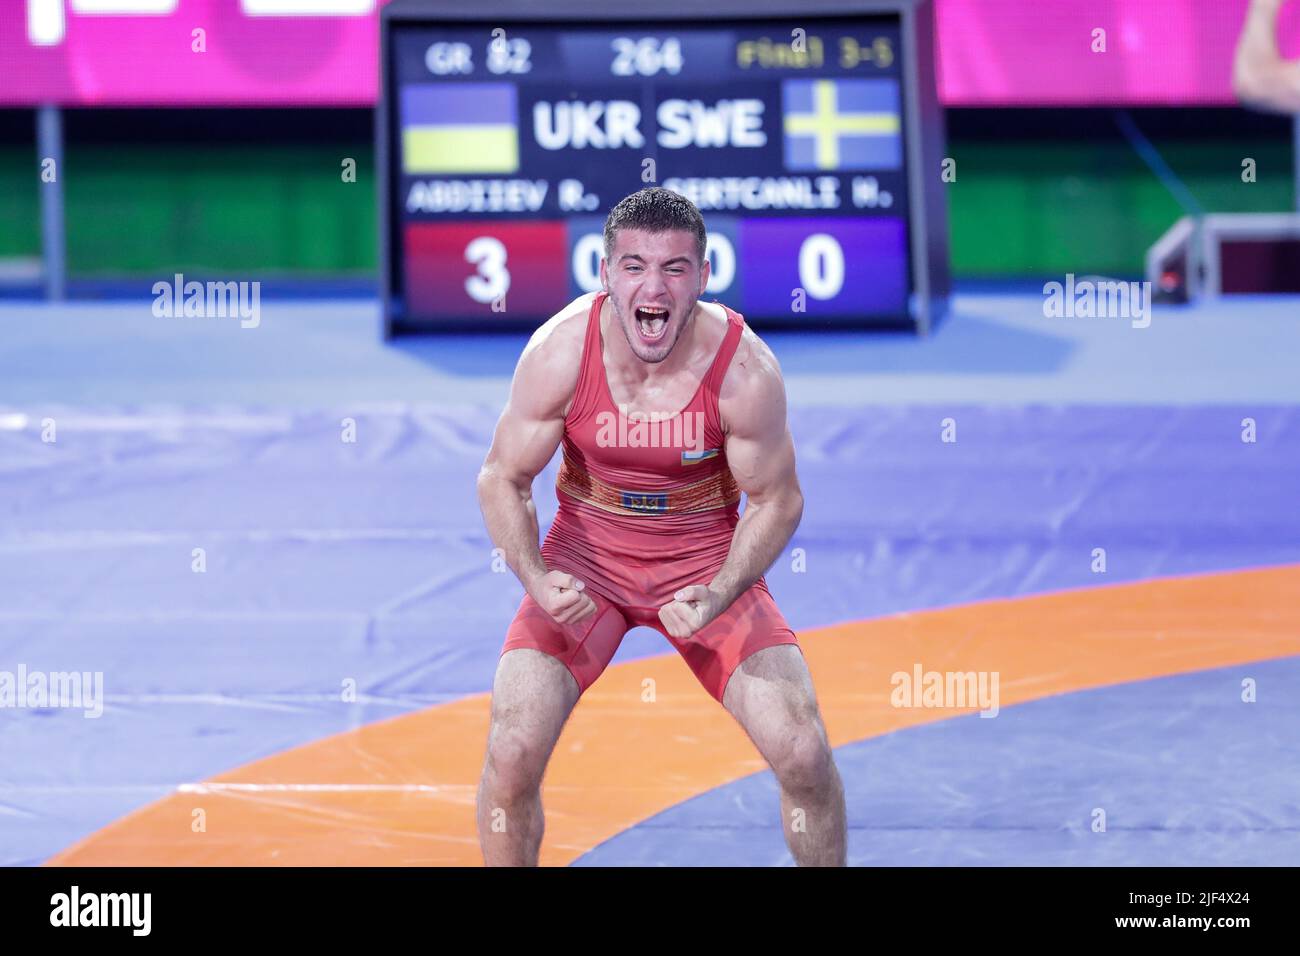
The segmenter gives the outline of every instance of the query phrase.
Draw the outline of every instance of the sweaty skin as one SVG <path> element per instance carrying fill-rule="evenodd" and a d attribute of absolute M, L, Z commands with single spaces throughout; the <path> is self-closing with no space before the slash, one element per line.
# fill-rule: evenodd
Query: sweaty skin
<path fill-rule="evenodd" d="M 723 338 L 727 320 L 722 307 L 698 302 L 708 281 L 709 261 L 699 262 L 695 236 L 685 230 L 656 233 L 620 228 L 610 256 L 601 263 L 601 281 L 609 296 L 601 312 L 606 373 L 613 399 L 636 413 L 672 413 L 684 406 L 698 386 Z M 478 480 L 479 500 L 488 532 L 529 595 L 560 624 L 574 623 L 593 613 L 596 605 L 583 591 L 584 583 L 561 569 L 549 569 L 542 560 L 532 482 L 552 458 L 564 435 L 564 420 L 575 393 L 588 314 L 595 292 L 572 302 L 535 331 L 519 359 L 507 401 Z M 803 499 L 796 476 L 793 444 L 786 418 L 786 398 L 779 365 L 765 344 L 747 326 L 718 393 L 727 461 L 747 504 L 735 529 L 726 560 L 713 578 L 682 589 L 658 612 L 665 629 L 676 638 L 686 639 L 712 621 L 762 576 L 785 547 L 802 517 Z M 635 311 L 642 306 L 668 311 L 663 333 L 650 338 L 639 329 Z"/>

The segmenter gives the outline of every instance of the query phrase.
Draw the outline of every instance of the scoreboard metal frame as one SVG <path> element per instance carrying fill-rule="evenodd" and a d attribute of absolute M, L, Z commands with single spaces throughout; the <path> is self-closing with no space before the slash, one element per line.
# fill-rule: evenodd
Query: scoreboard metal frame
<path fill-rule="evenodd" d="M 538 26 L 558 29 L 570 24 L 577 30 L 634 23 L 642 28 L 711 27 L 734 22 L 797 18 L 814 24 L 818 19 L 897 16 L 900 31 L 904 172 L 907 185 L 908 276 L 910 284 L 907 311 L 894 321 L 827 322 L 755 319 L 755 328 L 794 327 L 805 329 L 858 325 L 874 328 L 910 328 L 925 336 L 946 313 L 950 288 L 946 191 L 940 175 L 945 151 L 944 117 L 938 98 L 935 51 L 934 0 L 713 0 L 706 6 L 695 0 L 669 0 L 649 6 L 599 8 L 590 0 L 548 0 L 543 4 L 522 0 L 499 0 L 474 6 L 461 0 L 394 0 L 382 8 L 380 23 L 380 90 L 375 112 L 380 289 L 385 339 L 407 333 L 519 330 L 535 327 L 535 323 L 504 319 L 485 322 L 407 322 L 394 304 L 402 295 L 400 217 L 396 214 L 397 140 L 393 36 L 402 26 L 504 28 Z"/>

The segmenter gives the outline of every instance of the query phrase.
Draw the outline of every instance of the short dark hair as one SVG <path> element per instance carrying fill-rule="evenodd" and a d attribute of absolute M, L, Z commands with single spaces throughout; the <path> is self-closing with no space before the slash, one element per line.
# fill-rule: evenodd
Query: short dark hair
<path fill-rule="evenodd" d="M 695 204 L 685 196 L 662 187 L 655 186 L 640 190 L 627 196 L 614 206 L 607 217 L 604 228 L 604 247 L 606 258 L 612 256 L 617 230 L 624 228 L 641 229 L 655 234 L 677 229 L 695 234 L 697 257 L 702 268 L 705 260 L 706 232 L 703 218 Z"/>

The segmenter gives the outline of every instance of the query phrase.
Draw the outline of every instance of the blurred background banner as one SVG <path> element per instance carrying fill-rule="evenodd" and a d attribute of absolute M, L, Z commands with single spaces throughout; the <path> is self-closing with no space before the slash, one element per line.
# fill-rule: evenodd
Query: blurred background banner
<path fill-rule="evenodd" d="M 1248 6 L 1248 0 L 1048 0 L 1028 5 L 1020 0 L 937 0 L 940 96 L 947 105 L 1224 105 L 1236 103 L 1231 84 L 1233 48 Z M 1279 40 L 1284 51 L 1300 52 L 1300 9 L 1285 10 Z"/>
<path fill-rule="evenodd" d="M 377 74 L 377 0 L 4 0 L 0 23 L 0 58 L 8 75 L 0 86 L 0 103 L 34 105 L 50 101 L 68 105 L 172 105 L 176 104 L 233 105 L 360 105 L 374 102 Z"/>
<path fill-rule="evenodd" d="M 304 0 L 293 7 L 334 15 L 267 16 L 271 0 L 5 0 L 0 12 L 0 291 L 40 292 L 41 182 L 32 173 L 39 103 L 62 104 L 67 287 L 71 295 L 137 294 L 160 273 L 240 273 L 288 288 L 373 295 L 379 290 L 374 141 L 381 4 L 352 0 Z M 1249 112 L 1232 103 L 1231 60 L 1246 12 L 1246 0 L 1172 0 L 1097 2 L 1062 0 L 1029 8 L 1010 0 L 941 0 L 935 5 L 937 77 L 956 180 L 948 185 L 950 269 L 956 283 L 1019 281 L 1074 272 L 1140 277 L 1147 252 L 1174 223 L 1191 212 L 1260 213 L 1295 209 L 1293 123 L 1286 117 Z M 1280 47 L 1298 50 L 1300 3 L 1282 8 Z M 1130 133 L 1137 129 L 1179 183 L 1156 174 Z M 1104 30 L 1104 53 L 1093 51 L 1097 29 Z M 1240 176 L 1245 158 L 1251 159 L 1251 182 Z M 1121 126 L 1116 110 L 1127 110 L 1133 123 Z M 204 53 L 192 51 L 201 28 Z"/>
<path fill-rule="evenodd" d="M 0 105 L 33 105 L 48 102 L 70 105 L 371 105 L 377 94 L 377 10 L 386 0 L 4 0 L 0 17 L 0 60 L 7 74 L 0 86 Z M 939 90 L 947 105 L 1228 104 L 1234 102 L 1231 86 L 1232 42 L 1245 15 L 1248 0 L 1050 0 L 1028 9 L 1018 0 L 938 0 Z M 1300 9 L 1286 10 L 1279 39 L 1284 53 L 1300 53 Z M 1079 40 L 1097 28 L 1106 30 L 1104 57 Z M 194 56 L 195 29 L 204 31 L 205 54 Z"/>

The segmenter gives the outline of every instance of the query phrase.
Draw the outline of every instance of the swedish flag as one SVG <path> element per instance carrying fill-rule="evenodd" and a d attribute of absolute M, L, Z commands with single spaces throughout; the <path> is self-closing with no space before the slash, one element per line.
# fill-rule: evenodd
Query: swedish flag
<path fill-rule="evenodd" d="M 901 168 L 902 152 L 899 83 L 891 78 L 837 80 L 825 79 L 795 79 L 782 81 L 785 157 L 786 168 L 793 170 L 892 169 Z"/>
<path fill-rule="evenodd" d="M 402 168 L 408 174 L 451 173 L 515 173 L 519 167 L 516 87 L 510 83 L 477 83 L 410 84 L 401 90 Z"/>

